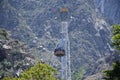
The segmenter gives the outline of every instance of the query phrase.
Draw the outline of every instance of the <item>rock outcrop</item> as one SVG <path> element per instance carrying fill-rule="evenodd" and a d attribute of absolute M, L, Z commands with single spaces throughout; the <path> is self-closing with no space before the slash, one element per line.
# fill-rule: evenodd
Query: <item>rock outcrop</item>
<path fill-rule="evenodd" d="M 36 61 L 34 56 L 25 50 L 28 50 L 27 46 L 21 42 L 17 40 L 15 40 L 11 38 L 10 38 L 8 34 L 9 34 L 6 30 L 0 29 L 0 79 L 4 78 L 6 76 L 19 76 L 22 71 L 23 73 L 23 70 L 28 69 L 35 64 Z"/>

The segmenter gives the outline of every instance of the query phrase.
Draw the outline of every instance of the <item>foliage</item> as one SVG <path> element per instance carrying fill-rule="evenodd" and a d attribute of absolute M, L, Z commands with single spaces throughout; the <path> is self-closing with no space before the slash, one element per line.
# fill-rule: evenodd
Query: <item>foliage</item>
<path fill-rule="evenodd" d="M 114 25 L 113 28 L 113 34 L 112 32 L 113 36 L 112 39 L 112 43 L 114 47 L 116 50 L 120 50 L 120 25 Z"/>
<path fill-rule="evenodd" d="M 16 76 L 16 71 L 27 69 L 35 63 L 35 60 L 34 55 L 33 57 L 29 51 L 29 48 L 23 43 L 17 40 L 11 38 L 9 35 L 8 31 L 7 31 L 4 29 L 0 29 L 0 80 L 7 76 L 12 76 L 10 77 L 15 76 Z"/>
<path fill-rule="evenodd" d="M 3 68 L 9 68 L 7 69 L 11 68 L 12 65 L 11 62 L 10 62 L 5 59 L 3 60 L 5 61 L 1 62 L 3 66 Z"/>
<path fill-rule="evenodd" d="M 8 39 L 8 32 L 6 30 L 2 29 L 0 29 L 0 39 L 4 37 L 4 38 Z"/>
<path fill-rule="evenodd" d="M 52 67 L 47 64 L 43 64 L 40 62 L 37 63 L 37 64 L 32 67 L 28 70 L 26 70 L 21 74 L 19 78 L 15 77 L 16 78 L 7 77 L 2 80 L 56 80 L 58 79 L 54 77 L 55 75 L 56 73 L 57 75 L 57 70 L 56 69 Z"/>
<path fill-rule="evenodd" d="M 72 80 L 81 80 L 82 79 L 85 72 L 84 66 L 83 68 L 82 66 L 79 70 L 72 75 Z"/>
<path fill-rule="evenodd" d="M 116 61 L 113 65 L 113 69 L 112 70 L 108 70 L 104 72 L 105 74 L 105 75 L 104 79 L 107 80 L 120 80 L 120 61 Z"/>
<path fill-rule="evenodd" d="M 107 80 L 120 80 L 120 61 L 119 60 L 115 62 L 112 67 L 113 69 L 112 70 L 108 70 L 104 71 L 105 75 L 104 79 Z M 120 50 L 120 25 L 114 25 L 113 27 L 113 31 L 112 35 L 113 33 L 112 41 L 113 45 L 116 50 Z"/>

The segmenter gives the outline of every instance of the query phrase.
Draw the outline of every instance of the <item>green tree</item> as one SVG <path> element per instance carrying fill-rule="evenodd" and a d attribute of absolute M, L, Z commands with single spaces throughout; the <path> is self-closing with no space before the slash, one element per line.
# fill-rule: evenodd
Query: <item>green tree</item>
<path fill-rule="evenodd" d="M 120 80 L 120 60 L 116 61 L 114 64 L 113 62 L 112 70 L 108 70 L 104 71 L 105 75 L 104 79 L 107 80 Z M 119 52 L 120 48 L 120 25 L 115 25 L 113 26 L 113 30 L 112 35 L 113 33 L 112 39 L 112 43 L 116 51 L 117 49 Z"/>
<path fill-rule="evenodd" d="M 113 26 L 113 30 L 112 35 L 113 33 L 112 39 L 112 43 L 114 47 L 116 50 L 120 50 L 120 25 L 115 25 Z"/>
<path fill-rule="evenodd" d="M 82 66 L 79 70 L 72 74 L 72 80 L 81 80 L 83 78 L 85 71 L 84 65 L 83 68 Z"/>
<path fill-rule="evenodd" d="M 108 70 L 104 72 L 105 74 L 105 75 L 104 79 L 107 80 L 120 80 L 120 61 L 116 61 L 113 65 L 112 67 L 114 68 L 112 70 Z"/>
<path fill-rule="evenodd" d="M 40 62 L 39 62 L 36 64 L 28 70 L 26 70 L 21 74 L 19 78 L 16 77 L 14 78 L 7 77 L 2 80 L 57 80 L 57 78 L 53 77 L 57 74 L 57 70 L 56 69 L 52 67 L 47 64 L 43 64 Z"/>

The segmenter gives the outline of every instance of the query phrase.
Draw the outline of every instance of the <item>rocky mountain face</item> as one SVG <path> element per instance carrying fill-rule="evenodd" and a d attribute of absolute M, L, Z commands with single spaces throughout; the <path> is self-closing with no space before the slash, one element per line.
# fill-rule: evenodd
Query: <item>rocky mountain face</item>
<path fill-rule="evenodd" d="M 84 69 L 83 76 L 84 78 L 83 80 L 86 78 L 88 80 L 87 77 L 97 73 L 98 74 L 103 70 L 107 69 L 116 58 L 113 53 L 114 49 L 110 46 L 111 30 L 111 25 L 120 23 L 119 20 L 120 15 L 119 0 L 66 0 L 68 1 L 60 0 L 48 0 L 50 1 L 44 0 L 20 0 L 22 1 L 16 0 L 1 0 L 0 3 L 0 28 L 4 28 L 12 31 L 12 37 L 17 39 L 28 44 L 35 56 L 39 58 L 45 62 L 47 62 L 52 65 L 58 67 L 60 64 L 59 60 L 53 54 L 53 52 L 60 39 L 62 35 L 60 33 L 61 29 L 60 20 L 60 10 L 63 6 L 67 7 L 69 11 L 68 13 L 69 19 L 68 18 L 69 26 L 69 33 L 71 52 L 71 63 L 72 75 L 74 75 L 78 69 Z M 94 80 L 100 79 L 103 77 L 101 76 Z M 63 2 L 65 3 L 64 5 Z"/>
<path fill-rule="evenodd" d="M 120 15 L 120 11 L 119 6 L 120 8 L 119 4 L 120 6 L 120 0 L 94 0 L 95 7 L 99 9 L 102 14 L 107 18 L 111 25 L 112 24 L 119 24 L 120 22 L 120 18 L 119 20 Z"/>
<path fill-rule="evenodd" d="M 15 40 L 11 38 L 10 38 L 8 34 L 9 34 L 6 30 L 2 29 L 0 29 L 0 79 L 1 79 L 7 76 L 19 76 L 21 72 L 23 72 L 24 69 L 27 69 L 34 65 L 36 61 L 35 62 L 35 57 L 27 51 L 25 50 L 28 50 L 25 44 L 24 44 L 17 40 Z"/>

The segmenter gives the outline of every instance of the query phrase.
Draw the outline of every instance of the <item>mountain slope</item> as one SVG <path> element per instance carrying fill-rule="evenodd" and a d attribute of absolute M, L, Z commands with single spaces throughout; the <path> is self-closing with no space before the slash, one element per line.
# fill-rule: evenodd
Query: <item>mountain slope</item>
<path fill-rule="evenodd" d="M 69 15 L 68 13 L 69 19 L 69 33 L 71 52 L 71 63 L 72 73 L 74 73 L 79 69 L 84 66 L 85 72 L 84 77 L 90 76 L 103 70 L 101 66 L 106 64 L 109 66 L 113 60 L 109 62 L 106 60 L 110 57 L 114 57 L 112 53 L 113 53 L 113 49 L 110 45 L 111 31 L 111 25 L 114 23 L 119 23 L 119 18 L 116 16 L 120 16 L 119 11 L 119 0 L 114 1 L 110 0 L 100 0 L 102 1 L 96 0 L 67 0 L 65 4 L 65 5 L 69 10 Z M 31 49 L 35 54 L 34 55 L 46 62 L 54 66 L 60 66 L 59 60 L 53 55 L 53 52 L 61 37 L 60 30 L 61 32 L 60 17 L 60 9 L 64 6 L 62 1 L 60 0 L 51 0 L 47 1 L 43 0 L 25 0 L 27 1 L 21 0 L 22 1 L 14 0 L 2 0 L 0 3 L 0 20 L 4 22 L 0 22 L 0 27 L 8 29 L 12 31 L 12 37 L 16 38 L 28 44 Z M 115 11 L 114 9 L 115 6 Z"/>
<path fill-rule="evenodd" d="M 24 69 L 27 69 L 34 65 L 36 61 L 34 56 L 27 51 L 29 50 L 26 45 L 17 40 L 15 40 L 9 37 L 9 33 L 5 30 L 4 29 L 0 29 L 0 79 L 1 79 L 7 76 L 19 76 L 21 72 L 23 72 Z"/>

